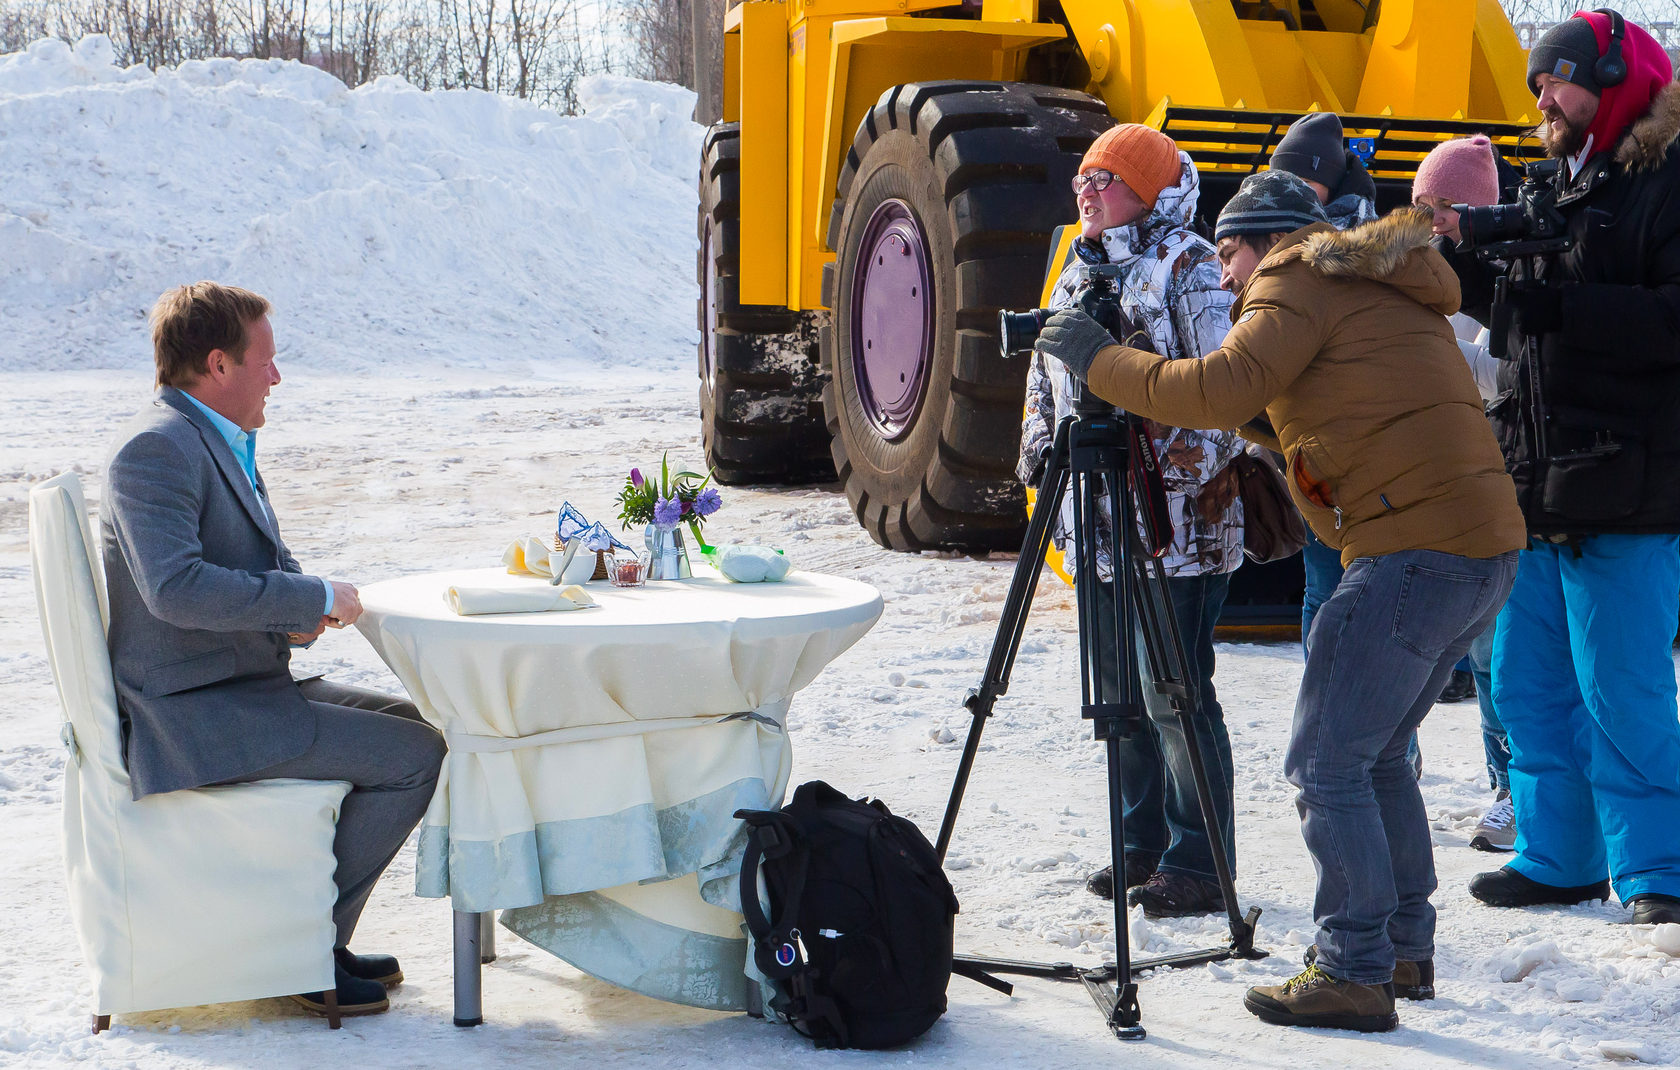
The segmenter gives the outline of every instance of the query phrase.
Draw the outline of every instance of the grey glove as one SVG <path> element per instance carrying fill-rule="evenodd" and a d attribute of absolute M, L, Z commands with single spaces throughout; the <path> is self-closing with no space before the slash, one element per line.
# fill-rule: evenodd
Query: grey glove
<path fill-rule="evenodd" d="M 1034 347 L 1039 354 L 1057 359 L 1078 379 L 1083 382 L 1098 350 L 1118 344 L 1107 329 L 1078 308 L 1066 308 L 1057 312 L 1047 320 Z"/>

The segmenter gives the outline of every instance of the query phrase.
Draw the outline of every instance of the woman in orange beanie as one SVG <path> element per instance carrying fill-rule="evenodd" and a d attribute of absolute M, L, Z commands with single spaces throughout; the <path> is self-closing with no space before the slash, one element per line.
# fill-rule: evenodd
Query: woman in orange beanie
<path fill-rule="evenodd" d="M 1230 296 L 1219 287 L 1220 270 L 1213 247 L 1191 229 L 1200 189 L 1196 168 L 1169 137 L 1149 127 L 1127 123 L 1105 131 L 1090 145 L 1074 183 L 1085 257 L 1120 265 L 1120 304 L 1127 317 L 1149 334 L 1154 351 L 1173 358 L 1197 359 L 1218 347 L 1229 327 Z M 1241 445 L 1233 433 L 1177 428 L 1150 422 L 1150 432 L 1161 463 L 1175 526 L 1172 545 L 1163 560 L 1190 676 L 1203 700 L 1197 718 L 1229 862 L 1235 869 L 1230 743 L 1212 684 L 1214 661 L 1212 630 L 1226 597 L 1230 573 L 1243 560 L 1241 512 L 1234 472 L 1227 467 Z M 1122 744 L 1126 842 L 1123 875 L 1104 868 L 1087 885 L 1105 899 L 1129 887 L 1131 902 L 1153 917 L 1213 913 L 1223 909 L 1210 843 L 1196 796 L 1186 736 L 1164 699 L 1145 687 L 1151 727 Z M 1037 483 L 1036 476 L 1060 419 L 1070 413 L 1071 378 L 1060 362 L 1036 356 L 1030 368 L 1019 474 L 1026 483 Z M 1106 501 L 1098 513 L 1098 620 L 1112 621 L 1112 567 L 1107 557 L 1109 515 Z M 1049 306 L 1067 307 L 1080 283 L 1077 263 L 1059 278 Z M 1064 549 L 1073 527 L 1071 495 L 1056 523 L 1055 540 Z M 1105 687 L 1116 688 L 1115 665 L 1105 665 Z M 1112 649 L 1113 636 L 1098 634 L 1099 649 Z"/>

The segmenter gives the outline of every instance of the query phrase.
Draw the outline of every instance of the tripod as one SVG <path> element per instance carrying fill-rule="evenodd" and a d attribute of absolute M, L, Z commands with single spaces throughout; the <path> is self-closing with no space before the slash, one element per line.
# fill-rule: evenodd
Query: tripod
<path fill-rule="evenodd" d="M 1185 670 L 1185 656 L 1159 561 L 1141 551 L 1136 506 L 1126 473 L 1133 453 L 1128 438 L 1140 438 L 1147 465 L 1154 465 L 1153 450 L 1128 417 L 1082 391 L 1074 398 L 1074 414 L 1060 420 L 981 685 L 963 703 L 973 716 L 935 849 L 943 862 L 984 728 L 998 697 L 1005 694 L 1056 517 L 1066 494 L 1073 493 L 1075 578 L 1081 674 L 1082 717 L 1093 722 L 1094 738 L 1105 743 L 1112 871 L 1115 877 L 1114 918 L 1116 962 L 1099 968 L 956 956 L 952 971 L 1009 995 L 1014 987 L 992 975 L 1006 973 L 1083 982 L 1116 1036 L 1127 1041 L 1145 1038 L 1134 972 L 1162 966 L 1188 966 L 1237 957 L 1265 957 L 1252 945 L 1259 908 L 1241 913 L 1193 717 L 1199 700 Z M 1155 689 L 1168 697 L 1185 732 L 1197 793 L 1230 926 L 1228 945 L 1134 961 L 1130 954 L 1124 895 L 1124 820 L 1120 768 L 1121 742 L 1147 729 L 1135 640 L 1141 635 Z M 1098 507 L 1106 487 L 1113 513 L 1107 542 L 1115 587 L 1110 650 L 1099 643 Z M 1118 672 L 1105 678 L 1104 667 L 1117 666 Z"/>

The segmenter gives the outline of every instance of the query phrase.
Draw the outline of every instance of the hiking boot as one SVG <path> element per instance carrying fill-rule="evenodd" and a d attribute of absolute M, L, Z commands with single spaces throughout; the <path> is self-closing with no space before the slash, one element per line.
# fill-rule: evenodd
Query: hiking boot
<path fill-rule="evenodd" d="M 384 986 L 378 982 L 350 976 L 342 967 L 335 964 L 334 972 L 338 1015 L 346 1017 L 362 1016 L 383 1013 L 389 1009 L 389 1003 Z M 324 1015 L 329 1012 L 325 1002 L 326 991 L 291 995 L 290 998 L 313 1013 Z"/>
<path fill-rule="evenodd" d="M 356 955 L 344 947 L 334 948 L 335 964 L 351 977 L 375 982 L 387 988 L 402 984 L 404 977 L 396 958 L 388 955 Z"/>
<path fill-rule="evenodd" d="M 1476 689 L 1473 675 L 1469 672 L 1455 669 L 1444 686 L 1438 699 L 1439 703 L 1457 703 L 1476 697 Z"/>
<path fill-rule="evenodd" d="M 1475 829 L 1470 842 L 1471 847 L 1478 850 L 1492 852 L 1513 852 L 1516 832 L 1516 820 L 1513 803 L 1508 789 L 1500 789 L 1494 802 L 1484 814 Z"/>
<path fill-rule="evenodd" d="M 1609 882 L 1605 880 L 1582 886 L 1554 886 L 1531 880 L 1508 865 L 1498 870 L 1478 874 L 1469 881 L 1469 890 L 1473 897 L 1491 906 L 1504 907 L 1516 907 L 1547 904 L 1570 905 L 1591 900 L 1606 901 L 1609 895 Z"/>
<path fill-rule="evenodd" d="M 1637 924 L 1657 924 L 1680 923 L 1680 898 L 1657 893 L 1643 893 L 1631 897 L 1630 904 L 1633 910 L 1632 923 Z"/>
<path fill-rule="evenodd" d="M 1393 984 L 1367 985 L 1337 979 L 1315 964 L 1281 985 L 1252 987 L 1246 994 L 1243 1006 L 1265 1021 L 1281 1025 L 1346 1029 L 1364 1032 L 1392 1031 L 1398 1025 Z"/>
<path fill-rule="evenodd" d="M 1395 997 L 1413 1000 L 1427 1000 L 1435 998 L 1434 975 L 1432 958 L 1420 961 L 1397 960 L 1393 969 L 1392 982 Z M 1316 963 L 1318 950 L 1315 944 L 1309 946 L 1303 957 L 1303 964 L 1310 967 Z"/>
<path fill-rule="evenodd" d="M 1145 883 L 1155 871 L 1156 863 L 1139 859 L 1128 858 L 1124 862 L 1126 887 L 1129 890 Z M 1107 866 L 1092 875 L 1088 880 L 1086 886 L 1086 890 L 1104 900 L 1112 900 L 1114 896 L 1114 887 L 1112 866 Z"/>
<path fill-rule="evenodd" d="M 1141 906 L 1146 917 L 1158 919 L 1221 913 L 1224 909 L 1224 900 L 1219 883 L 1175 872 L 1155 872 L 1143 885 L 1131 889 L 1126 898 L 1130 905 Z"/>

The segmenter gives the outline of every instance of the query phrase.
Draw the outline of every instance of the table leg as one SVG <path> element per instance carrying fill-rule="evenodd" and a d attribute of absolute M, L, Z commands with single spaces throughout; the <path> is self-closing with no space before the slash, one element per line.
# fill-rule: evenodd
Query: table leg
<path fill-rule="evenodd" d="M 490 910 L 480 914 L 479 960 L 482 965 L 492 963 L 497 960 L 495 929 L 495 910 Z"/>
<path fill-rule="evenodd" d="M 454 911 L 454 952 L 453 956 L 454 1004 L 454 1024 L 461 1027 L 476 1026 L 483 1023 L 480 942 L 484 915 L 477 912 Z"/>

